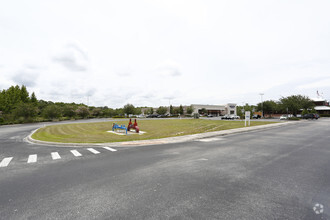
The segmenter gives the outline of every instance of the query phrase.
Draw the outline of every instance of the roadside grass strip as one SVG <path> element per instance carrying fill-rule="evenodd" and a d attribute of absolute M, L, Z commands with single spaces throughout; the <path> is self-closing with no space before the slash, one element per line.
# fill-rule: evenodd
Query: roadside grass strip
<path fill-rule="evenodd" d="M 33 139 L 49 142 L 64 143 L 103 143 L 120 142 L 144 140 L 156 139 L 203 133 L 213 131 L 218 131 L 239 128 L 244 128 L 244 121 L 232 121 L 214 120 L 192 119 L 161 119 L 159 120 L 139 120 L 138 123 L 140 129 L 144 131 L 143 135 L 136 135 L 136 133 L 119 135 L 121 132 L 112 132 L 112 127 L 113 123 L 124 124 L 124 121 L 115 121 L 91 123 L 79 123 L 55 125 L 48 126 L 38 129 L 32 136 Z M 256 126 L 274 123 L 276 122 L 255 121 L 251 121 L 251 126 Z"/>
<path fill-rule="evenodd" d="M 36 163 L 37 161 L 37 154 L 32 154 L 34 155 L 29 155 L 27 163 Z"/>
<path fill-rule="evenodd" d="M 1 167 L 7 167 L 13 158 L 14 157 L 9 157 L 5 158 L 1 161 L 0 166 Z"/>

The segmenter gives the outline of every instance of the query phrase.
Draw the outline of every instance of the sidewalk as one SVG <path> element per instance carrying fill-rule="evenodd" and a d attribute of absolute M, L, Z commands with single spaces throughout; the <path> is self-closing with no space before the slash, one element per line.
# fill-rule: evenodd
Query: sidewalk
<path fill-rule="evenodd" d="M 217 136 L 222 136 L 227 135 L 247 132 L 261 130 L 269 129 L 277 127 L 295 124 L 302 121 L 295 121 L 293 122 L 283 122 L 271 124 L 255 126 L 251 127 L 246 127 L 234 129 L 218 131 L 203 133 L 189 135 L 172 137 L 157 139 L 144 140 L 134 141 L 121 142 L 105 143 L 95 143 L 97 144 L 89 143 L 62 143 L 48 142 L 36 140 L 31 137 L 36 130 L 31 133 L 25 140 L 31 143 L 43 145 L 56 146 L 70 147 L 77 146 L 75 147 L 93 146 L 98 147 L 96 146 L 123 147 L 128 147 L 141 146 L 152 145 L 167 144 L 180 143 L 190 141 Z"/>

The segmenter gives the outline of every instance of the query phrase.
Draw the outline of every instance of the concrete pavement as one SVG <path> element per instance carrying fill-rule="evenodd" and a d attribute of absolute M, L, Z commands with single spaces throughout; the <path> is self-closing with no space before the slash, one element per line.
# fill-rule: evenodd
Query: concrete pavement
<path fill-rule="evenodd" d="M 47 163 L 42 166 L 27 165 L 8 169 L 0 169 L 0 219 L 116 219 L 290 219 L 330 219 L 330 151 L 329 144 L 330 120 L 317 120 L 253 131 L 206 138 L 180 143 L 162 145 L 158 147 L 148 146 L 122 148 L 115 153 L 100 154 L 75 160 L 62 160 L 61 162 Z M 22 150 L 29 146 L 36 147 L 40 146 L 23 144 L 8 146 Z M 68 150 L 68 148 L 46 147 L 46 149 Z"/>

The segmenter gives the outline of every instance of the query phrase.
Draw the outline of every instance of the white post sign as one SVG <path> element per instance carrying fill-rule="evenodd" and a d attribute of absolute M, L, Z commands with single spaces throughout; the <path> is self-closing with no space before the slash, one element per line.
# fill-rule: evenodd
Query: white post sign
<path fill-rule="evenodd" d="M 248 122 L 249 127 L 250 125 L 250 111 L 246 111 L 245 114 L 245 128 L 247 124 L 247 120 Z"/>

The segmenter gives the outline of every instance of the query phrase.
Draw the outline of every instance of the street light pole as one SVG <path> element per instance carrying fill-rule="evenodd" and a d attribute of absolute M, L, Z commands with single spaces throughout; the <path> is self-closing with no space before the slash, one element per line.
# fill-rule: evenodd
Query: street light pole
<path fill-rule="evenodd" d="M 262 113 L 262 117 L 264 117 L 263 106 L 263 101 L 262 96 L 265 94 L 263 93 L 258 94 L 261 96 L 261 103 Z"/>

